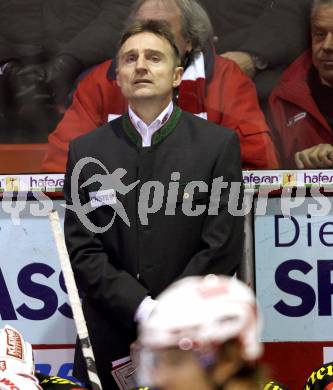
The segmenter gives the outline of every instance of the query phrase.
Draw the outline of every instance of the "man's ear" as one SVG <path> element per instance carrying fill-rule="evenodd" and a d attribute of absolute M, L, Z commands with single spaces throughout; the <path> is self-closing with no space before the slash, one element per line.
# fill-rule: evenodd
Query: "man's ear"
<path fill-rule="evenodd" d="M 191 53 L 193 49 L 193 46 L 191 41 L 188 37 L 188 39 L 186 39 L 186 47 L 185 49 L 186 53 Z"/>
<path fill-rule="evenodd" d="M 176 88 L 179 86 L 182 80 L 183 75 L 184 71 L 184 68 L 182 67 L 176 67 L 174 71 L 174 76 L 173 87 Z"/>
<path fill-rule="evenodd" d="M 119 78 L 119 71 L 117 66 L 115 70 L 116 77 L 116 81 L 118 86 L 120 87 Z"/>

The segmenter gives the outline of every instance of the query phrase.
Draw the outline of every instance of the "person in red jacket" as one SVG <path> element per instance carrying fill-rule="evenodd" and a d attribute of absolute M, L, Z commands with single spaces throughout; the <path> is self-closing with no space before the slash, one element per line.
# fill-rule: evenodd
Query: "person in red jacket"
<path fill-rule="evenodd" d="M 254 84 L 239 68 L 234 62 L 216 55 L 211 45 L 212 29 L 208 16 L 201 6 L 195 0 L 176 0 L 167 3 L 160 0 L 139 0 L 133 7 L 130 19 L 162 19 L 168 21 L 182 55 L 185 72 L 176 97 L 177 105 L 182 109 L 221 125 L 235 130 L 240 137 L 243 168 L 252 169 L 277 168 L 278 164 L 275 148 L 271 138 L 270 130 L 259 107 Z M 65 170 L 69 141 L 104 124 L 125 112 L 127 108 L 127 102 L 122 96 L 115 79 L 116 63 L 110 60 L 94 68 L 79 85 L 71 105 L 53 133 L 49 137 L 49 145 L 43 165 L 43 171 L 52 172 L 61 172 Z"/>
<path fill-rule="evenodd" d="M 333 168 L 333 48 L 333 1 L 321 0 L 315 0 L 311 18 L 312 49 L 302 54 L 284 73 L 279 83 L 270 96 L 270 115 L 280 154 L 280 159 L 283 166 L 287 168 L 297 168 L 301 169 L 312 168 Z"/>

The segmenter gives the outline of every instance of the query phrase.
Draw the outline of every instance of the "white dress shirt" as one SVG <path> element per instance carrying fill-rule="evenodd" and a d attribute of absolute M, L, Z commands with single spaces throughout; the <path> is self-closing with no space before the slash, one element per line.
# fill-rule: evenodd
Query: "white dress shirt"
<path fill-rule="evenodd" d="M 140 118 L 133 111 L 130 106 L 128 108 L 129 116 L 132 123 L 142 138 L 142 146 L 147 147 L 151 146 L 151 141 L 153 134 L 163 126 L 167 121 L 172 113 L 173 109 L 173 103 L 174 102 L 170 101 L 169 105 L 163 110 L 153 122 L 148 125 Z"/>
<path fill-rule="evenodd" d="M 173 103 L 174 102 L 170 101 L 169 105 L 163 110 L 153 122 L 148 125 L 140 118 L 133 111 L 130 106 L 128 108 L 129 116 L 132 123 L 142 138 L 142 146 L 147 147 L 151 146 L 151 141 L 153 134 L 163 126 L 167 121 L 172 113 L 173 109 Z M 140 304 L 135 314 L 134 320 L 137 322 L 141 322 L 146 320 L 156 305 L 158 301 L 152 299 L 150 296 L 146 296 Z"/>

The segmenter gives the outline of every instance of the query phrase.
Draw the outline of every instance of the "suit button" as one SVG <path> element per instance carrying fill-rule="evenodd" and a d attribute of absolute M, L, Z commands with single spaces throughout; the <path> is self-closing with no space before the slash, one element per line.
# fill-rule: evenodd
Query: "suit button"
<path fill-rule="evenodd" d="M 137 273 L 136 277 L 139 281 L 140 277 L 140 275 L 141 274 Z"/>

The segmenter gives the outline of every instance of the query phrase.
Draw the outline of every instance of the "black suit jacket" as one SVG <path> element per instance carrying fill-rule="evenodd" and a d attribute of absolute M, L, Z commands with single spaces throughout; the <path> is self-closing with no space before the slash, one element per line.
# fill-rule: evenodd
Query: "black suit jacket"
<path fill-rule="evenodd" d="M 139 184 L 126 194 L 116 193 L 117 202 L 121 201 L 130 223 L 130 227 L 116 214 L 112 227 L 102 233 L 92 233 L 80 220 L 75 212 L 67 209 L 65 217 L 65 231 L 66 241 L 76 279 L 84 297 L 83 302 L 96 355 L 103 354 L 96 358 L 98 368 L 100 360 L 123 357 L 134 334 L 134 315 L 139 305 L 147 294 L 154 298 L 176 279 L 191 275 L 214 273 L 232 275 L 236 270 L 242 257 L 243 241 L 243 217 L 234 217 L 228 211 L 229 189 L 222 189 L 217 215 L 207 215 L 207 211 L 198 216 L 186 216 L 182 209 L 190 193 L 187 183 L 200 180 L 207 184 L 206 192 L 194 191 L 193 206 L 208 208 L 212 182 L 221 176 L 225 182 L 242 182 L 239 142 L 235 133 L 176 108 L 172 116 L 164 127 L 154 134 L 152 147 L 141 148 L 141 139 L 130 123 L 126 115 L 72 142 L 70 146 L 64 189 L 67 203 L 72 204 L 72 186 L 71 179 L 75 165 L 81 158 L 90 157 L 96 160 L 83 166 L 78 183 L 83 184 L 95 175 L 105 175 L 105 168 L 111 173 L 120 168 L 127 170 L 121 181 L 127 186 L 139 179 Z M 106 226 L 114 217 L 114 208 L 104 205 L 93 209 L 89 214 L 89 220 L 98 226 Z M 78 190 L 82 204 L 89 203 L 100 188 L 100 183 L 94 182 Z M 164 195 L 155 206 L 147 181 L 153 181 L 159 189 L 164 189 Z M 168 197 L 172 172 L 180 173 L 178 194 Z M 156 212 L 149 214 L 146 221 L 140 211 L 145 202 L 138 202 L 149 198 L 149 207 L 154 207 Z M 111 178 L 106 186 L 108 191 L 118 187 Z M 112 352 L 106 357 L 107 339 L 111 341 Z"/>

